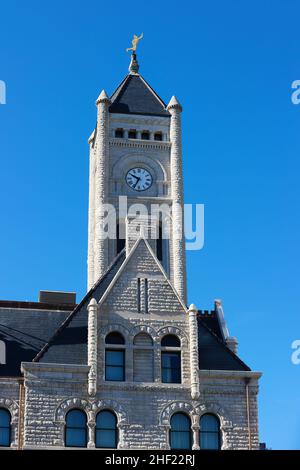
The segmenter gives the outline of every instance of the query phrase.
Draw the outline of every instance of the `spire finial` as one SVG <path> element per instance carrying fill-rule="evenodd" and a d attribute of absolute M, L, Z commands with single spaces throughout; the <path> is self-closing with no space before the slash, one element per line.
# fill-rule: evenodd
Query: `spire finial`
<path fill-rule="evenodd" d="M 133 53 L 132 52 L 131 59 L 129 67 L 129 73 L 134 75 L 138 74 L 139 70 L 139 66 L 136 55 L 137 54 Z"/>
<path fill-rule="evenodd" d="M 138 36 L 134 34 L 134 36 L 132 40 L 132 47 L 126 49 L 126 52 L 131 51 L 132 51 L 131 60 L 129 68 L 129 73 L 132 74 L 138 74 L 139 68 L 136 55 L 136 50 L 138 42 L 143 38 L 143 32 L 138 38 Z"/>

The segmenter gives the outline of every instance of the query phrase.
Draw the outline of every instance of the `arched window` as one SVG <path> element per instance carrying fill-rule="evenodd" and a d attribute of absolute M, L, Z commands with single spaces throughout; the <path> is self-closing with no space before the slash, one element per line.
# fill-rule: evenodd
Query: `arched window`
<path fill-rule="evenodd" d="M 161 361 L 162 383 L 181 383 L 181 360 L 180 341 L 178 337 L 174 335 L 170 334 L 163 337 L 161 343 L 162 350 L 161 353 Z"/>
<path fill-rule="evenodd" d="M 117 420 L 116 415 L 112 412 L 108 410 L 103 410 L 97 414 L 96 421 L 95 438 L 96 448 L 117 448 L 118 441 L 118 437 Z"/>
<path fill-rule="evenodd" d="M 124 344 L 125 346 L 125 341 L 123 337 L 120 333 L 116 332 L 112 332 L 107 335 L 105 341 L 106 345 L 110 345 L 110 347 L 105 349 L 105 380 L 110 381 L 125 381 L 125 351 Z"/>
<path fill-rule="evenodd" d="M 182 413 L 175 413 L 171 418 L 170 427 L 171 425 L 170 434 L 170 449 L 191 449 L 192 445 L 191 422 L 190 418 L 186 414 Z"/>
<path fill-rule="evenodd" d="M 219 450 L 221 447 L 220 426 L 220 422 L 218 417 L 212 414 L 204 414 L 200 419 L 200 449 L 213 450 Z"/>
<path fill-rule="evenodd" d="M 10 412 L 6 409 L 4 408 L 0 408 L 0 446 L 5 447 L 9 447 L 11 443 L 11 416 Z"/>
<path fill-rule="evenodd" d="M 68 412 L 66 416 L 65 437 L 65 447 L 87 447 L 87 418 L 86 413 L 81 410 L 77 409 L 73 409 Z"/>
<path fill-rule="evenodd" d="M 133 377 L 134 381 L 139 382 L 154 382 L 154 363 L 153 342 L 151 337 L 147 333 L 141 332 L 134 337 L 133 344 L 134 347 L 133 352 Z"/>

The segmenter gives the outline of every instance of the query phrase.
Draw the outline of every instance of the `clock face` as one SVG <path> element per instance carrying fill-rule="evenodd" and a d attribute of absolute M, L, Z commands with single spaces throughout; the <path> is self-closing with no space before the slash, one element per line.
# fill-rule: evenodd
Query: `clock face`
<path fill-rule="evenodd" d="M 133 168 L 127 172 L 126 179 L 127 184 L 133 189 L 137 191 L 143 191 L 149 189 L 152 184 L 153 179 L 152 178 L 151 174 L 146 169 L 137 167 Z"/>

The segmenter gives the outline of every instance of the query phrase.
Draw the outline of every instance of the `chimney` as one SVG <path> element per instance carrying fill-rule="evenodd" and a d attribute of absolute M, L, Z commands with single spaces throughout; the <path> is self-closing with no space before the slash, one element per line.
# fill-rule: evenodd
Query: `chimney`
<path fill-rule="evenodd" d="M 238 350 L 238 341 L 236 337 L 229 337 L 226 339 L 226 343 L 228 347 L 233 353 L 237 354 Z"/>

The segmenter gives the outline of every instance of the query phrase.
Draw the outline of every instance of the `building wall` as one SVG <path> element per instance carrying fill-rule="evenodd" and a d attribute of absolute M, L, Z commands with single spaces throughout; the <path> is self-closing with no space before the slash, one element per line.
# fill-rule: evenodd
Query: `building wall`
<path fill-rule="evenodd" d="M 79 408 L 86 411 L 88 417 L 89 439 L 88 447 L 94 447 L 94 431 L 96 414 L 103 409 L 112 409 L 118 417 L 119 439 L 118 449 L 169 449 L 169 440 L 170 418 L 177 411 L 184 412 L 190 416 L 193 427 L 194 450 L 199 448 L 199 424 L 200 416 L 207 412 L 216 414 L 221 420 L 222 449 L 249 449 L 249 442 L 244 383 L 240 378 L 215 378 L 202 382 L 200 400 L 191 400 L 189 387 L 180 385 L 163 385 L 159 383 L 145 384 L 136 384 L 129 382 L 114 384 L 103 384 L 95 397 L 88 397 L 86 382 L 88 368 L 70 366 L 27 363 L 23 365 L 25 371 L 26 385 L 25 448 L 48 447 L 53 448 L 64 447 L 64 425 L 66 413 L 73 408 Z M 257 404 L 256 400 L 257 388 L 256 379 L 252 379 L 253 383 L 250 387 L 251 413 L 252 449 L 258 449 L 257 416 Z"/>

